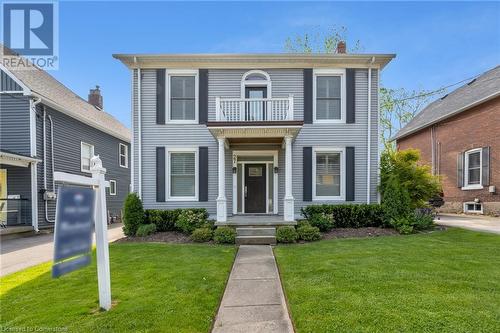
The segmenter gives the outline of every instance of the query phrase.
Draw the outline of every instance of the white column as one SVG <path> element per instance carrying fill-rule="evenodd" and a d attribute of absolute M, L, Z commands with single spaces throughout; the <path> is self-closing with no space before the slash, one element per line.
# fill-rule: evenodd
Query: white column
<path fill-rule="evenodd" d="M 32 205 L 31 203 L 32 217 L 32 225 L 35 231 L 37 232 L 39 231 L 38 226 L 38 191 L 37 168 L 37 163 L 32 162 L 30 165 L 31 173 L 31 199 Z"/>
<path fill-rule="evenodd" d="M 238 197 L 237 193 L 237 155 L 233 153 L 232 160 L 232 166 L 233 168 L 232 173 L 232 179 L 233 183 L 232 185 L 233 205 L 233 215 L 237 215 L 237 201 Z M 233 171 L 234 170 L 236 170 L 236 172 Z"/>
<path fill-rule="evenodd" d="M 292 193 L 292 136 L 286 136 L 285 139 L 285 187 L 284 210 L 284 221 L 294 221 L 294 199 Z"/>
<path fill-rule="evenodd" d="M 226 222 L 227 218 L 227 207 L 225 191 L 225 137 L 219 137 L 218 140 L 218 196 L 216 200 L 217 202 L 217 222 Z"/>
<path fill-rule="evenodd" d="M 106 169 L 102 167 L 102 163 L 99 156 L 94 156 L 91 160 L 91 167 L 92 177 L 97 180 L 98 185 L 96 192 L 95 221 L 96 250 L 97 260 L 98 280 L 99 300 L 99 304 L 102 309 L 109 310 L 111 307 L 111 296 L 110 275 L 109 252 L 107 233 L 107 220 L 106 197 L 106 187 L 107 183 L 104 177 Z"/>

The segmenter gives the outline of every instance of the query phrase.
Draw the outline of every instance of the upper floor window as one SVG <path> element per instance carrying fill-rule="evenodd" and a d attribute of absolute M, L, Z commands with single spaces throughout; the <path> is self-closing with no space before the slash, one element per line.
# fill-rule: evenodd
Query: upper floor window
<path fill-rule="evenodd" d="M 342 200 L 344 195 L 343 183 L 344 161 L 344 153 L 343 149 L 315 149 L 313 157 L 314 161 L 313 166 L 313 175 L 314 179 L 313 186 L 314 200 Z"/>
<path fill-rule="evenodd" d="M 264 71 L 258 70 L 252 70 L 247 72 L 242 76 L 241 87 L 241 98 L 254 99 L 260 99 L 267 98 L 272 96 L 271 87 L 271 80 L 269 74 Z"/>
<path fill-rule="evenodd" d="M 314 71 L 313 90 L 313 95 L 314 101 L 313 105 L 314 121 L 318 123 L 327 122 L 345 122 L 345 70 L 323 69 L 318 69 Z"/>
<path fill-rule="evenodd" d="M 94 146 L 90 144 L 84 143 L 86 142 L 81 142 L 81 171 L 86 172 L 90 172 L 91 160 L 91 159 L 94 155 Z"/>
<path fill-rule="evenodd" d="M 198 71 L 196 70 L 175 70 L 171 71 L 167 71 L 167 107 L 168 121 L 170 122 L 183 123 L 197 123 L 198 119 Z"/>
<path fill-rule="evenodd" d="M 478 148 L 465 152 L 465 166 L 464 183 L 465 187 L 470 188 L 482 188 L 481 180 L 482 176 L 482 148 Z"/>
<path fill-rule="evenodd" d="M 124 144 L 120 143 L 119 146 L 119 162 L 121 167 L 128 168 L 128 146 Z"/>

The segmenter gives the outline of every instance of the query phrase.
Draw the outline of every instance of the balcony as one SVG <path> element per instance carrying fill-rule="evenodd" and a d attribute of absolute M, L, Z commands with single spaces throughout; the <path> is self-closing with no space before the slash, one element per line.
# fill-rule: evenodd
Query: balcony
<path fill-rule="evenodd" d="M 248 122 L 252 123 L 259 122 L 270 122 L 293 121 L 293 116 L 294 102 L 293 95 L 291 95 L 287 98 L 220 98 L 216 97 L 216 122 Z"/>

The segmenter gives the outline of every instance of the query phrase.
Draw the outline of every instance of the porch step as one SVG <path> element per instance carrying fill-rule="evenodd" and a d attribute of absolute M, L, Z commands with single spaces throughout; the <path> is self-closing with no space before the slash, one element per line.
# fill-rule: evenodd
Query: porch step
<path fill-rule="evenodd" d="M 236 245 L 260 245 L 262 244 L 267 245 L 272 244 L 272 245 L 276 244 L 276 237 L 275 239 L 276 228 L 272 227 L 241 227 L 236 229 L 237 234 L 236 241 Z"/>
<path fill-rule="evenodd" d="M 272 227 L 239 227 L 241 228 L 236 228 L 237 234 L 239 236 L 275 236 L 276 232 L 276 228 Z"/>
<path fill-rule="evenodd" d="M 276 240 L 275 236 L 237 236 L 236 239 L 236 245 L 274 245 L 276 244 Z"/>

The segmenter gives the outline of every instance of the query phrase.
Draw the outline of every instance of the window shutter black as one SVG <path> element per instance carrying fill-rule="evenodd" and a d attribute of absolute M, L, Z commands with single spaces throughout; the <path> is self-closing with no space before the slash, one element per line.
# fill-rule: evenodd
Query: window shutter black
<path fill-rule="evenodd" d="M 199 124 L 206 124 L 208 120 L 208 69 L 199 69 Z"/>
<path fill-rule="evenodd" d="M 166 188 L 165 183 L 165 172 L 166 174 L 165 165 L 165 147 L 156 147 L 156 202 L 165 202 L 165 192 Z"/>
<path fill-rule="evenodd" d="M 166 92 L 165 81 L 166 74 L 165 69 L 156 69 L 156 107 L 157 105 L 156 112 L 156 124 L 165 124 L 165 102 L 166 104 L 165 96 Z"/>
<path fill-rule="evenodd" d="M 304 69 L 303 72 L 304 107 L 304 124 L 312 124 L 313 120 L 313 69 Z"/>
<path fill-rule="evenodd" d="M 457 187 L 459 187 L 460 188 L 464 186 L 464 155 L 462 152 L 457 154 Z"/>
<path fill-rule="evenodd" d="M 199 193 L 198 198 L 199 196 L 199 200 L 204 202 L 208 201 L 208 147 L 199 147 Z"/>
<path fill-rule="evenodd" d="M 303 201 L 312 201 L 312 162 L 313 164 L 312 157 L 312 147 L 303 147 Z"/>
<path fill-rule="evenodd" d="M 346 201 L 355 201 L 355 147 L 346 147 L 346 173 L 345 171 L 346 179 Z"/>
<path fill-rule="evenodd" d="M 355 69 L 346 69 L 346 123 L 355 123 Z"/>
<path fill-rule="evenodd" d="M 482 186 L 489 186 L 490 176 L 490 166 L 489 168 L 490 160 L 490 147 L 483 147 L 482 150 L 482 178 L 481 182 Z"/>

